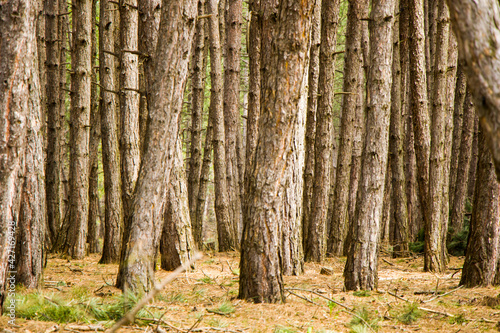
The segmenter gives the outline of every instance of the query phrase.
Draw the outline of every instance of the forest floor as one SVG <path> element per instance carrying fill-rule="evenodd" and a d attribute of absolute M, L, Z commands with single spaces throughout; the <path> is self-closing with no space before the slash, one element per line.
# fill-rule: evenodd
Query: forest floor
<path fill-rule="evenodd" d="M 200 260 L 193 271 L 184 273 L 165 288 L 157 299 L 138 314 L 139 319 L 135 323 L 125 327 L 120 332 L 289 332 L 433 332 L 478 332 L 497 331 L 500 319 L 500 301 L 498 288 L 458 288 L 463 257 L 452 257 L 447 271 L 443 274 L 423 273 L 423 257 L 396 259 L 380 257 L 378 290 L 370 292 L 344 292 L 342 272 L 346 258 L 331 258 L 321 265 L 306 263 L 304 275 L 284 277 L 286 290 L 286 304 L 253 304 L 237 299 L 239 254 L 235 253 L 211 254 Z M 51 257 L 44 274 L 44 287 L 37 291 L 22 289 L 17 290 L 16 326 L 9 325 L 7 316 L 0 317 L 0 328 L 4 327 L 4 332 L 81 332 L 109 327 L 113 322 L 113 312 L 117 317 L 121 313 L 116 305 L 122 298 L 120 290 L 113 287 L 118 265 L 98 265 L 98 255 L 93 255 L 82 260 L 68 260 Z M 159 279 L 165 278 L 169 273 L 161 270 L 155 276 Z M 319 274 L 323 267 L 330 269 L 330 275 Z"/>

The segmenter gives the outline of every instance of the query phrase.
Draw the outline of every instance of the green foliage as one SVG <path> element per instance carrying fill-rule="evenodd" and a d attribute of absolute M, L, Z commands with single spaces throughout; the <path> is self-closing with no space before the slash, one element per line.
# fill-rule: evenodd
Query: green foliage
<path fill-rule="evenodd" d="M 360 291 L 355 291 L 353 292 L 353 296 L 362 297 L 367 297 L 371 296 L 371 295 L 370 291 L 366 290 L 358 290 Z"/>
<path fill-rule="evenodd" d="M 425 232 L 424 228 L 423 228 L 418 231 L 417 238 L 415 242 L 410 242 L 409 245 L 409 250 L 414 253 L 423 253 L 424 251 L 424 246 Z"/>
<path fill-rule="evenodd" d="M 77 306 L 72 305 L 62 300 L 45 296 L 37 292 L 24 295 L 18 295 L 16 305 L 16 317 L 41 321 L 51 321 L 59 323 L 86 321 L 86 314 L 82 308 Z"/>
<path fill-rule="evenodd" d="M 470 224 L 468 216 L 464 220 L 464 225 L 463 229 L 456 233 L 451 226 L 448 231 L 449 238 L 451 238 L 447 244 L 447 249 L 450 254 L 456 256 L 461 256 L 465 255 L 467 244 L 469 232 Z"/>
<path fill-rule="evenodd" d="M 467 322 L 468 320 L 469 319 L 465 318 L 463 314 L 458 314 L 460 315 L 450 317 L 448 321 L 451 324 L 456 324 L 461 325 Z"/>
<path fill-rule="evenodd" d="M 413 324 L 419 320 L 423 313 L 422 312 L 419 308 L 417 303 L 412 303 L 405 307 L 405 308 L 403 312 L 398 316 L 398 320 L 403 323 L 407 325 Z"/>
<path fill-rule="evenodd" d="M 369 332 L 372 330 L 377 332 L 379 328 L 378 324 L 379 318 L 373 315 L 364 307 L 363 307 L 356 311 L 356 316 L 353 316 L 349 324 L 350 330 L 351 333 L 364 333 Z"/>
<path fill-rule="evenodd" d="M 337 307 L 337 304 L 331 301 L 328 301 L 328 305 L 330 312 L 330 316 L 332 313 L 334 308 Z"/>
<path fill-rule="evenodd" d="M 210 312 L 219 314 L 224 315 L 228 315 L 234 312 L 235 310 L 234 306 L 229 302 L 222 302 L 224 303 L 220 304 L 218 308 L 207 310 Z"/>
<path fill-rule="evenodd" d="M 278 326 L 274 329 L 274 333 L 293 333 L 297 332 L 297 329 L 283 326 Z M 308 331 L 309 333 L 309 328 Z"/>

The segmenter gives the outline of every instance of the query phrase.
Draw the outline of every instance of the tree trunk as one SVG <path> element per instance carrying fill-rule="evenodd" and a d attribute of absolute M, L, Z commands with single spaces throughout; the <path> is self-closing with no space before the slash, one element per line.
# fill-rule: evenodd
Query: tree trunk
<path fill-rule="evenodd" d="M 119 10 L 120 16 L 120 72 L 119 79 L 120 113 L 121 127 L 120 148 L 122 187 L 122 200 L 125 225 L 125 229 L 129 228 L 130 215 L 133 209 L 134 192 L 138 176 L 140 163 L 139 112 L 139 106 L 140 96 L 138 92 L 139 86 L 139 74 L 138 67 L 139 61 L 137 52 L 138 50 L 138 0 L 120 0 Z"/>
<path fill-rule="evenodd" d="M 91 90 L 90 130 L 89 155 L 89 163 L 90 167 L 89 174 L 89 202 L 88 233 L 87 242 L 89 245 L 89 253 L 99 253 L 99 231 L 97 223 L 99 215 L 98 206 L 99 208 L 98 178 L 98 158 L 100 139 L 101 141 L 100 117 L 98 105 L 97 84 L 97 34 L 96 30 L 97 26 L 96 18 L 97 14 L 97 0 L 92 0 L 92 32 L 91 61 L 92 70 L 91 79 L 92 83 Z"/>
<path fill-rule="evenodd" d="M 474 129 L 472 141 L 471 156 L 469 171 L 467 190 L 467 197 L 472 201 L 474 194 L 476 178 L 477 165 L 478 159 L 478 147 L 479 125 L 479 119 L 477 113 L 474 116 Z"/>
<path fill-rule="evenodd" d="M 284 302 L 282 270 L 280 260 L 280 250 L 282 233 L 281 218 L 289 204 L 297 204 L 287 201 L 288 180 L 293 167 L 288 167 L 287 163 L 293 163 L 294 154 L 291 147 L 295 139 L 300 96 L 303 92 L 304 76 L 307 64 L 307 54 L 309 46 L 309 33 L 313 1 L 296 1 L 275 3 L 267 0 L 261 2 L 261 32 L 262 36 L 261 73 L 266 73 L 261 78 L 261 111 L 257 149 L 249 186 L 245 194 L 246 199 L 240 268 L 240 277 L 239 298 L 260 302 Z"/>
<path fill-rule="evenodd" d="M 239 249 L 240 245 L 239 243 L 242 227 L 242 216 L 240 192 L 240 177 L 239 173 L 244 171 L 238 169 L 239 157 L 241 148 L 241 130 L 239 106 L 240 75 L 241 31 L 242 9 L 242 0 L 234 0 L 226 2 L 225 21 L 225 51 L 224 64 L 223 103 L 225 138 L 226 169 L 229 210 L 229 215 L 236 241 L 233 245 L 235 249 Z"/>
<path fill-rule="evenodd" d="M 189 169 L 187 182 L 190 214 L 191 222 L 193 226 L 197 225 L 196 221 L 199 217 L 196 214 L 196 209 L 200 179 L 200 175 L 202 164 L 202 133 L 203 113 L 205 86 L 206 61 L 205 58 L 205 20 L 198 19 L 196 24 L 193 51 L 191 81 L 192 88 L 191 107 L 191 127 L 190 150 Z M 203 15 L 205 11 L 205 0 L 198 0 L 198 16 Z"/>
<path fill-rule="evenodd" d="M 391 243 L 393 246 L 393 257 L 406 257 L 409 253 L 409 227 L 407 206 L 406 185 L 403 150 L 404 142 L 403 117 L 402 93 L 406 87 L 402 84 L 400 48 L 401 47 L 400 30 L 407 29 L 409 23 L 407 2 L 403 0 L 400 10 L 399 23 L 398 21 L 399 29 L 395 27 L 394 35 L 392 74 L 391 104 L 389 148 L 391 166 L 392 186 L 391 207 L 391 216 L 390 220 L 391 228 Z"/>
<path fill-rule="evenodd" d="M 313 191 L 315 155 L 314 151 L 316 130 L 316 117 L 318 97 L 319 57 L 321 41 L 321 12 L 322 0 L 317 0 L 314 6 L 313 12 L 311 30 L 311 42 L 309 58 L 308 83 L 308 95 L 306 117 L 305 140 L 305 156 L 304 177 L 302 227 L 303 231 L 303 246 L 305 247 L 309 240 L 309 224 L 312 207 L 313 195 Z"/>
<path fill-rule="evenodd" d="M 454 234 L 462 230 L 463 224 L 465 204 L 467 197 L 467 188 L 471 157 L 471 153 L 475 115 L 475 110 L 473 105 L 471 92 L 467 91 L 465 102 L 463 106 L 463 119 L 459 157 L 457 160 L 457 166 L 456 183 L 454 191 L 454 198 L 451 213 L 451 225 Z"/>
<path fill-rule="evenodd" d="M 323 0 L 321 10 L 321 34 L 320 57 L 318 87 L 318 98 L 315 146 L 315 162 L 313 198 L 310 218 L 308 224 L 309 229 L 308 238 L 305 249 L 305 257 L 306 261 L 322 262 L 326 252 L 326 221 L 329 203 L 330 183 L 330 173 L 333 139 L 333 112 L 334 88 L 335 59 L 334 58 L 337 39 L 337 30 L 340 2 L 339 0 Z"/>
<path fill-rule="evenodd" d="M 45 2 L 45 17 L 46 46 L 47 62 L 46 60 L 47 76 L 46 92 L 47 100 L 47 146 L 46 155 L 47 160 L 45 180 L 46 184 L 47 221 L 50 243 L 55 242 L 61 223 L 60 169 L 61 156 L 60 155 L 60 134 L 61 130 L 59 114 L 60 110 L 60 56 L 61 40 L 64 36 L 59 36 L 59 0 L 50 0 Z"/>
<path fill-rule="evenodd" d="M 71 84 L 70 147 L 70 168 L 69 219 L 68 232 L 61 250 L 75 259 L 82 259 L 86 253 L 86 248 L 88 225 L 89 199 L 89 131 L 91 99 L 90 101 L 91 79 L 91 28 L 92 0 L 79 0 L 73 2 L 72 19 L 73 26 L 72 41 L 72 54 L 71 59 L 72 63 Z"/>
<path fill-rule="evenodd" d="M 130 233 L 123 244 L 125 248 L 124 255 L 120 261 L 119 285 L 122 289 L 141 294 L 151 289 L 154 282 L 154 260 L 158 246 L 161 231 L 163 216 L 163 203 L 165 199 L 175 150 L 175 144 L 178 133 L 178 117 L 182 107 L 183 96 L 187 75 L 197 10 L 196 1 L 192 0 L 179 3 L 175 1 L 164 0 L 162 4 L 160 26 L 157 36 L 172 36 L 168 38 L 159 38 L 153 61 L 154 65 L 155 79 L 149 92 L 149 112 L 144 151 L 141 167 L 141 172 L 137 181 L 133 205 L 129 223 L 130 227 Z"/>
<path fill-rule="evenodd" d="M 498 85 L 499 77 L 500 60 L 497 56 L 497 45 L 500 41 L 500 30 L 495 22 L 500 21 L 500 4 L 493 0 L 480 0 L 475 2 L 459 0 L 457 1 L 448 1 L 453 28 L 457 36 L 461 57 L 465 60 L 467 77 L 479 116 L 483 124 L 482 128 L 488 145 L 491 149 L 497 177 L 500 177 L 500 142 L 497 138 L 500 134 L 500 86 Z"/>
<path fill-rule="evenodd" d="M 373 289 L 377 287 L 378 278 L 377 267 L 380 227 L 388 151 L 391 87 L 392 47 L 392 37 L 394 6 L 394 1 L 383 1 L 373 0 L 372 4 L 371 19 L 369 23 L 370 33 L 370 71 L 367 86 L 369 98 L 367 108 L 366 134 L 364 144 L 362 163 L 355 217 L 353 221 L 353 238 L 350 246 L 344 273 L 345 281 L 344 285 L 347 290 L 368 289 Z"/>
<path fill-rule="evenodd" d="M 193 256 L 195 249 L 189 214 L 188 194 L 183 161 L 182 143 L 179 136 L 176 145 L 176 150 L 171 173 L 164 214 L 164 223 L 160 242 L 161 264 L 162 269 L 170 271 L 175 270 L 178 266 L 186 264 Z"/>
<path fill-rule="evenodd" d="M 47 83 L 47 65 L 46 42 L 46 25 L 45 21 L 46 17 L 45 12 L 44 0 L 32 0 L 36 5 L 36 11 L 35 18 L 36 22 L 37 48 L 37 62 L 39 65 L 39 79 L 41 87 L 46 87 Z M 43 134 L 44 145 L 44 149 L 47 144 L 46 138 L 47 128 L 46 130 L 47 124 L 46 120 L 47 118 L 47 101 L 46 89 L 41 89 L 39 95 L 40 101 L 41 113 L 40 117 L 45 120 L 42 121 L 40 130 Z"/>
<path fill-rule="evenodd" d="M 118 121 L 117 117 L 118 103 L 118 96 L 116 92 L 118 87 L 118 82 L 116 82 L 115 64 L 118 60 L 111 53 L 117 52 L 114 48 L 117 35 L 118 22 L 114 4 L 106 0 L 100 0 L 99 58 L 100 74 L 100 103 L 102 146 L 102 159 L 104 175 L 105 207 L 103 249 L 100 264 L 119 263 L 122 238 L 123 217 L 121 189 L 121 176 L 118 134 Z"/>
<path fill-rule="evenodd" d="M 213 141 L 214 157 L 215 206 L 217 225 L 219 251 L 229 251 L 237 248 L 237 237 L 235 233 L 234 222 L 230 217 L 229 201 L 227 179 L 225 140 L 222 87 L 223 83 L 221 63 L 220 44 L 218 38 L 220 35 L 218 29 L 218 17 L 216 14 L 216 3 L 212 0 L 207 1 L 208 12 L 213 15 L 209 19 L 210 54 L 211 70 L 211 80 L 210 115 L 214 129 Z"/>
<path fill-rule="evenodd" d="M 343 254 L 343 249 L 346 230 L 348 223 L 349 188 L 351 177 L 351 164 L 353 152 L 353 143 L 356 129 L 355 127 L 356 119 L 359 115 L 358 110 L 358 100 L 362 98 L 363 92 L 358 88 L 363 82 L 362 66 L 363 62 L 361 46 L 362 28 L 362 20 L 365 9 L 368 5 L 368 1 L 365 0 L 349 1 L 347 17 L 346 37 L 345 46 L 346 53 L 344 57 L 345 61 L 344 70 L 343 91 L 350 93 L 342 96 L 342 116 L 340 134 L 340 139 L 334 195 L 334 205 L 336 213 L 332 215 L 331 227 L 329 236 L 328 253 L 334 255 L 339 256 Z"/>
<path fill-rule="evenodd" d="M 15 282 L 23 285 L 27 288 L 37 288 L 42 274 L 43 255 L 46 226 L 46 210 L 44 173 L 43 136 L 41 130 L 42 116 L 40 92 L 41 88 L 38 75 L 39 64 L 36 50 L 28 50 L 28 53 L 34 53 L 30 58 L 28 80 L 29 92 L 28 112 L 26 124 L 27 131 L 24 161 L 24 176 L 22 189 L 20 195 L 20 207 L 16 246 L 16 269 L 8 269 L 17 272 L 17 277 Z"/>
<path fill-rule="evenodd" d="M 428 206 L 425 208 L 427 217 L 425 227 L 424 271 L 442 272 L 446 267 L 446 263 L 443 259 L 442 254 L 444 245 L 442 240 L 443 234 L 447 231 L 442 229 L 448 216 L 443 214 L 442 208 L 445 192 L 444 194 L 445 171 L 446 165 L 445 148 L 447 107 L 446 100 L 448 51 L 449 31 L 449 12 L 444 0 L 440 0 L 437 20 L 438 20 L 434 69 L 434 82 L 432 102 L 432 123 L 430 156 Z"/>
<path fill-rule="evenodd" d="M 482 132 L 479 135 L 479 156 L 477 177 L 471 221 L 465 261 L 463 267 L 462 276 L 459 284 L 467 287 L 488 286 L 495 283 L 495 277 L 498 261 L 499 233 L 500 228 L 499 209 L 500 199 L 499 186 L 495 172 L 495 167 L 492 160 L 491 153 L 486 143 L 486 139 Z"/>
<path fill-rule="evenodd" d="M 6 293 L 6 285 L 9 278 L 16 279 L 15 274 L 8 271 L 15 271 L 15 237 L 20 205 L 18 188 L 23 186 L 22 181 L 18 176 L 22 169 L 22 159 L 25 154 L 25 149 L 29 104 L 29 88 L 28 84 L 31 66 L 35 60 L 36 54 L 35 15 L 36 6 L 30 1 L 14 0 L 2 3 L 2 9 L 0 13 L 0 39 L 2 43 L 0 50 L 0 81 L 8 84 L 2 84 L 0 90 L 0 161 L 0 189 L 0 260 L 0 314 L 2 311 Z"/>

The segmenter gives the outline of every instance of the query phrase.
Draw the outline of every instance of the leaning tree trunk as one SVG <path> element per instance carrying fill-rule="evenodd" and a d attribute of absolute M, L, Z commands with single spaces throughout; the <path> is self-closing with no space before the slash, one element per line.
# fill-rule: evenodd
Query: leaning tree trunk
<path fill-rule="evenodd" d="M 272 0 L 261 1 L 261 32 L 262 36 L 261 69 L 267 74 L 261 77 L 261 110 L 257 148 L 249 185 L 245 194 L 246 199 L 241 253 L 239 298 L 260 302 L 284 302 L 283 279 L 279 253 L 281 242 L 281 233 L 280 220 L 287 203 L 282 200 L 287 190 L 286 185 L 287 173 L 292 171 L 286 166 L 290 161 L 289 154 L 293 154 L 291 147 L 297 122 L 298 102 L 303 91 L 304 75 L 307 64 L 307 54 L 309 46 L 309 31 L 313 1 L 280 1 L 277 5 Z M 282 8 L 279 12 L 275 12 L 275 4 Z"/>
<path fill-rule="evenodd" d="M 162 4 L 162 12 L 158 36 L 172 36 L 168 38 L 159 38 L 154 61 L 155 78 L 150 90 L 148 123 L 143 157 L 141 165 L 141 172 L 137 181 L 133 205 L 129 223 L 130 227 L 130 233 L 123 245 L 126 249 L 120 263 L 121 279 L 121 288 L 136 293 L 142 293 L 150 290 L 154 282 L 154 261 L 161 231 L 163 212 L 163 203 L 165 199 L 175 150 L 175 144 L 178 133 L 178 119 L 182 106 L 183 96 L 187 75 L 197 9 L 195 0 L 180 2 L 164 0 Z"/>
<path fill-rule="evenodd" d="M 364 141 L 364 146 L 355 217 L 353 221 L 353 237 L 350 246 L 344 273 L 345 280 L 344 285 L 347 290 L 368 289 L 373 289 L 377 287 L 378 279 L 377 267 L 380 227 L 388 152 L 391 87 L 392 79 L 391 73 L 392 61 L 392 37 L 394 6 L 394 1 L 383 1 L 373 0 L 369 26 L 370 30 L 370 70 L 367 85 L 369 99 L 367 107 L 366 134 Z"/>
<path fill-rule="evenodd" d="M 361 46 L 362 28 L 362 21 L 364 9 L 368 4 L 368 1 L 362 0 L 349 2 L 347 17 L 346 37 L 345 46 L 346 51 L 345 56 L 343 91 L 349 93 L 343 95 L 341 127 L 340 132 L 340 140 L 335 181 L 334 198 L 333 200 L 336 213 L 332 217 L 330 233 L 328 239 L 328 246 L 327 253 L 338 256 L 343 255 L 343 249 L 346 230 L 348 223 L 349 186 L 351 179 L 351 166 L 353 150 L 353 144 L 355 133 L 355 123 L 358 116 L 358 101 L 362 95 L 362 91 L 358 88 L 363 80 L 362 69 L 363 62 Z"/>
<path fill-rule="evenodd" d="M 119 149 L 117 112 L 118 108 L 118 97 L 117 92 L 118 82 L 116 81 L 115 64 L 118 60 L 112 54 L 116 52 L 114 48 L 118 25 L 115 5 L 108 0 L 100 0 L 99 58 L 100 78 L 100 104 L 102 147 L 102 159 L 104 176 L 105 206 L 104 228 L 103 247 L 100 263 L 119 263 L 123 221 L 121 187 L 121 175 Z"/>
<path fill-rule="evenodd" d="M 46 214 L 47 210 L 45 198 L 44 163 L 42 125 L 42 116 L 40 92 L 41 88 L 38 76 L 38 58 L 34 49 L 27 53 L 34 52 L 35 56 L 29 57 L 31 61 L 29 65 L 30 69 L 28 85 L 29 91 L 28 113 L 26 124 L 27 131 L 24 161 L 24 177 L 20 200 L 20 207 L 16 247 L 16 268 L 9 271 L 17 271 L 16 283 L 20 283 L 28 288 L 37 288 L 42 275 L 43 255 L 46 226 Z"/>
<path fill-rule="evenodd" d="M 17 188 L 23 186 L 18 176 L 22 169 L 21 160 L 24 156 L 27 124 L 27 113 L 29 109 L 29 90 L 28 83 L 30 76 L 30 70 L 36 56 L 35 9 L 31 1 L 13 0 L 2 3 L 0 14 L 0 39 L 2 43 L 0 50 L 0 82 L 4 82 L 0 88 L 0 161 L 0 206 L 0 314 L 3 309 L 3 303 L 5 299 L 6 279 L 11 277 L 15 279 L 15 275 L 7 272 L 15 270 L 14 257 L 16 224 L 18 219 L 20 203 Z"/>
<path fill-rule="evenodd" d="M 314 154 L 316 126 L 316 116 L 318 96 L 319 62 L 319 56 L 321 41 L 321 10 L 322 0 L 317 0 L 314 6 L 311 29 L 311 43 L 309 57 L 308 84 L 308 95 L 306 117 L 305 140 L 305 155 L 304 176 L 302 226 L 302 240 L 305 248 L 309 238 L 309 222 L 312 206 L 314 174 L 314 162 L 315 164 Z M 247 169 L 251 168 L 249 163 Z M 252 72 L 250 78 L 252 81 Z"/>
<path fill-rule="evenodd" d="M 75 259 L 82 259 L 86 253 L 87 227 L 89 204 L 88 196 L 89 186 L 89 128 L 91 99 L 90 101 L 91 79 L 91 28 L 92 0 L 79 0 L 73 2 L 72 19 L 73 26 L 72 49 L 71 97 L 70 130 L 70 176 L 69 211 L 69 223 L 67 235 L 60 235 L 66 238 L 61 250 Z"/>
<path fill-rule="evenodd" d="M 170 271 L 175 270 L 178 266 L 186 264 L 193 256 L 195 249 L 191 226 L 187 187 L 183 162 L 182 142 L 179 137 L 177 140 L 175 155 L 172 168 L 163 218 L 164 222 L 160 243 L 161 263 L 161 268 Z"/>
<path fill-rule="evenodd" d="M 428 204 L 425 210 L 426 217 L 425 232 L 424 265 L 424 271 L 430 271 L 441 272 L 446 268 L 446 263 L 442 255 L 444 243 L 443 242 L 443 234 L 447 230 L 443 230 L 444 220 L 448 218 L 447 214 L 443 215 L 442 209 L 444 197 L 444 191 L 446 160 L 445 154 L 446 146 L 445 147 L 447 107 L 446 100 L 447 76 L 449 29 L 449 12 L 444 0 L 440 0 L 437 21 L 438 21 L 434 69 L 434 82 L 432 102 L 432 122 L 430 155 Z"/>
<path fill-rule="evenodd" d="M 492 155 L 487 145 L 485 136 L 481 132 L 479 135 L 479 158 L 473 208 L 466 254 L 460 285 L 465 285 L 466 287 L 485 286 L 491 285 L 495 283 L 495 276 L 498 263 L 499 237 L 500 224 L 499 213 L 500 197 L 499 186 L 495 172 L 495 167 L 492 160 Z"/>
<path fill-rule="evenodd" d="M 241 32 L 242 8 L 242 0 L 233 0 L 226 3 L 225 20 L 225 51 L 224 64 L 223 103 L 225 138 L 226 171 L 227 175 L 227 187 L 229 203 L 229 212 L 236 241 L 234 248 L 239 249 L 239 243 L 242 227 L 242 210 L 240 194 L 240 173 L 244 170 L 239 170 L 238 166 L 241 147 L 241 128 L 239 106 L 240 74 Z"/>
<path fill-rule="evenodd" d="M 214 173 L 215 191 L 215 211 L 217 223 L 217 228 L 219 251 L 227 251 L 237 249 L 237 237 L 234 226 L 235 221 L 230 218 L 227 178 L 225 142 L 225 134 L 224 124 L 222 87 L 223 83 L 221 61 L 218 20 L 215 0 L 208 0 L 207 5 L 208 12 L 212 15 L 209 20 L 210 57 L 211 67 L 211 91 L 209 117 L 211 117 L 213 126 Z"/>
<path fill-rule="evenodd" d="M 45 37 L 47 59 L 46 63 L 47 73 L 46 95 L 47 97 L 47 128 L 46 173 L 45 177 L 46 183 L 47 222 L 50 242 L 55 242 L 61 222 L 60 169 L 60 140 L 59 140 L 61 129 L 59 114 L 60 110 L 60 58 L 61 40 L 62 36 L 59 36 L 59 0 L 45 1 L 45 23 L 46 39 Z"/>
<path fill-rule="evenodd" d="M 497 176 L 500 180 L 500 140 L 497 139 L 500 134 L 500 88 L 498 84 L 500 76 L 500 59 L 496 45 L 500 43 L 500 29 L 496 23 L 500 21 L 500 4 L 494 0 L 482 0 L 474 1 L 458 0 L 456 1 L 447 1 L 449 6 L 453 28 L 457 36 L 460 56 L 465 60 L 465 67 L 470 88 L 473 95 L 479 116 L 482 120 L 482 129 L 488 145 L 491 150 Z"/>
<path fill-rule="evenodd" d="M 334 57 L 337 39 L 337 28 L 339 16 L 340 0 L 323 0 L 321 10 L 321 34 L 320 57 L 318 87 L 318 98 L 315 145 L 314 151 L 315 155 L 315 162 L 312 209 L 308 224 L 309 229 L 307 242 L 305 248 L 305 259 L 309 261 L 322 262 L 326 252 L 326 228 L 330 189 L 330 173 L 334 129 L 333 118 L 334 82 L 335 64 Z"/>

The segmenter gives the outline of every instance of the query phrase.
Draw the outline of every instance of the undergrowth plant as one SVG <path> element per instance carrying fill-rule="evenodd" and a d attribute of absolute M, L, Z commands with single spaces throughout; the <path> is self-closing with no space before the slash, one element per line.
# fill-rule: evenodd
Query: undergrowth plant
<path fill-rule="evenodd" d="M 398 316 L 398 320 L 403 323 L 407 325 L 413 324 L 419 320 L 423 313 L 422 312 L 419 308 L 418 304 L 414 303 L 411 303 L 405 307 L 402 313 Z"/>
<path fill-rule="evenodd" d="M 349 324 L 350 330 L 351 333 L 365 333 L 369 332 L 378 331 L 379 327 L 378 325 L 379 319 L 378 317 L 372 314 L 364 307 L 363 307 L 355 311 L 356 315 L 353 316 Z"/>

